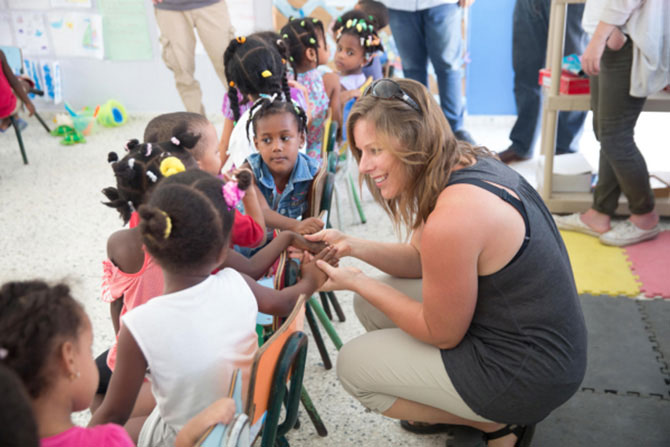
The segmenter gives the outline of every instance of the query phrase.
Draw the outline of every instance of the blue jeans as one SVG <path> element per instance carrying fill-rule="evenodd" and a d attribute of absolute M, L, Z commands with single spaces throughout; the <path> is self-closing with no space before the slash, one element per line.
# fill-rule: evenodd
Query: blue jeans
<path fill-rule="evenodd" d="M 463 44 L 461 34 L 462 9 L 456 4 L 444 4 L 415 12 L 389 9 L 389 22 L 401 60 L 405 77 L 418 81 L 428 87 L 428 75 L 427 66 L 429 57 L 436 73 L 441 107 L 454 133 L 463 129 L 464 104 L 462 97 L 462 54 Z"/>
<path fill-rule="evenodd" d="M 539 133 L 542 99 L 541 88 L 538 84 L 539 70 L 545 66 L 550 6 L 551 0 L 517 0 L 513 14 L 513 45 L 512 58 L 514 73 L 514 92 L 517 109 L 517 119 L 510 133 L 511 147 L 520 157 L 528 158 L 532 157 L 532 150 Z M 556 154 L 577 152 L 579 138 L 582 132 L 586 112 L 559 112 L 556 147 Z M 581 26 L 584 5 L 573 4 L 568 7 L 565 38 L 564 54 L 582 54 L 587 42 L 587 38 Z"/>

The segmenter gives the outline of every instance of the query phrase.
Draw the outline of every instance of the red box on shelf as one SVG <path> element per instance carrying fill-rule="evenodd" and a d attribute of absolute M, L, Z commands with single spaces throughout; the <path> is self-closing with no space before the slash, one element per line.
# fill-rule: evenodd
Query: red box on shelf
<path fill-rule="evenodd" d="M 561 74 L 559 90 L 561 94 L 573 95 L 580 94 L 590 94 L 589 78 L 580 77 L 570 72 L 563 70 Z M 541 69 L 539 73 L 539 85 L 549 87 L 551 83 L 551 71 L 547 69 Z"/>

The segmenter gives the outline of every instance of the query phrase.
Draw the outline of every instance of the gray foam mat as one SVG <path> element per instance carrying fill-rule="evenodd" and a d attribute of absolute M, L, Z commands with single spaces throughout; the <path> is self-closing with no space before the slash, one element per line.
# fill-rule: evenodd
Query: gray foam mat
<path fill-rule="evenodd" d="M 548 418 L 537 425 L 536 432 L 531 445 L 542 447 L 591 446 L 626 447 L 634 446 L 655 447 L 667 447 L 670 443 L 670 401 L 653 397 L 646 398 L 622 395 L 594 393 L 585 391 L 576 394 L 572 399 L 552 413 Z"/>
<path fill-rule="evenodd" d="M 650 301 L 639 301 L 638 304 L 641 307 L 644 320 L 647 324 L 647 329 L 656 344 L 663 361 L 667 366 L 670 366 L 670 300 L 654 300 Z"/>
<path fill-rule="evenodd" d="M 669 387 L 665 380 L 654 344 L 650 339 L 650 335 L 645 328 L 643 317 L 635 300 L 619 297 L 583 295 L 580 297 L 588 331 L 588 363 L 586 375 L 581 388 L 594 390 L 596 392 L 612 392 L 620 394 L 631 394 L 645 396 L 656 396 L 668 398 Z"/>

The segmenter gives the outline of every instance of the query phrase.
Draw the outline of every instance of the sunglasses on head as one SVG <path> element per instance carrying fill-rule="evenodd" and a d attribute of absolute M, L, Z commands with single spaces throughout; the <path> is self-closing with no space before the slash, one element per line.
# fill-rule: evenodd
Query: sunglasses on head
<path fill-rule="evenodd" d="M 370 84 L 363 93 L 363 96 L 370 95 L 377 98 L 386 99 L 399 99 L 411 107 L 418 112 L 421 113 L 420 109 L 416 102 L 394 81 L 390 79 L 378 79 Z"/>

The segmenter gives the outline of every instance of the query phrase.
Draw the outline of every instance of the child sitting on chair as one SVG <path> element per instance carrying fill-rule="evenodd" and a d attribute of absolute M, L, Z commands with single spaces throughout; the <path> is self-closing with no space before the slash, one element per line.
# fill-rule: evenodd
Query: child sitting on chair
<path fill-rule="evenodd" d="M 256 178 L 256 184 L 266 201 L 264 214 L 268 227 L 283 230 L 291 230 L 300 234 L 311 234 L 323 228 L 323 222 L 317 218 L 312 217 L 301 221 L 296 219 L 304 217 L 308 209 L 308 196 L 313 179 L 319 169 L 319 161 L 299 152 L 299 148 L 304 144 L 307 118 L 304 111 L 295 103 L 284 101 L 274 94 L 271 98 L 261 98 L 255 102 L 250 112 L 252 117 L 247 126 L 248 132 L 253 125 L 254 136 L 253 141 L 258 152 L 249 156 L 246 160 Z"/>
<path fill-rule="evenodd" d="M 10 117 L 15 117 L 16 123 L 20 129 L 26 128 L 27 123 L 16 116 L 23 104 L 27 109 L 31 117 L 35 112 L 35 108 L 27 94 L 29 87 L 22 85 L 25 81 L 16 77 L 9 66 L 4 52 L 0 49 L 0 62 L 1 66 L 0 75 L 0 131 L 3 132 L 11 125 L 11 121 Z"/>

